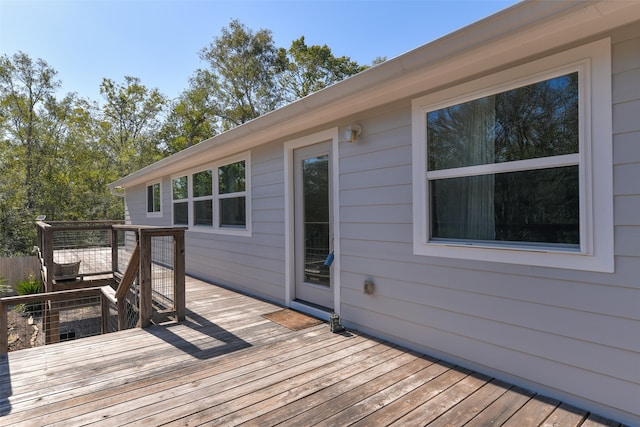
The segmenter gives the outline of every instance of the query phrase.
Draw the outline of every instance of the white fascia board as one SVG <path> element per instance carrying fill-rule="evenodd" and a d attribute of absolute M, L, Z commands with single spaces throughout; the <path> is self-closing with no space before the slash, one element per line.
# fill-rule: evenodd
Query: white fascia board
<path fill-rule="evenodd" d="M 345 80 L 209 139 L 137 171 L 108 185 L 112 189 L 131 186 L 204 163 L 278 139 L 311 129 L 336 124 L 330 123 L 372 108 L 410 97 L 414 97 L 471 79 L 516 62 L 530 59 L 609 30 L 640 20 L 640 2 L 616 2 L 604 1 L 543 2 L 537 1 L 525 1 L 418 48 L 366 70 Z"/>

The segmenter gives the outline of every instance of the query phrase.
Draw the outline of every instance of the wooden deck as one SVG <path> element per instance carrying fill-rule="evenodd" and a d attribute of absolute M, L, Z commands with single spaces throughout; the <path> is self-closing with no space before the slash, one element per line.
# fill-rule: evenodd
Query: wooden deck
<path fill-rule="evenodd" d="M 187 277 L 187 322 L 120 332 L 15 352 L 0 358 L 0 426 L 148 425 L 231 425 L 344 426 L 420 425 L 439 426 L 609 426 L 620 425 L 584 411 L 476 373 L 412 352 L 353 331 L 333 335 L 326 323 L 298 331 L 292 331 L 263 317 L 281 307 Z"/>

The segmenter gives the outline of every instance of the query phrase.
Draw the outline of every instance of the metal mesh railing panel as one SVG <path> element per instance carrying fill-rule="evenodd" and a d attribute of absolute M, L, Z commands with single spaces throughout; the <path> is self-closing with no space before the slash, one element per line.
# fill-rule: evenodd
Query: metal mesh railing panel
<path fill-rule="evenodd" d="M 154 236 L 151 240 L 151 247 L 152 269 L 151 275 L 152 281 L 152 288 L 154 304 L 160 309 L 173 309 L 174 291 L 174 271 L 173 267 L 174 257 L 174 240 L 172 236 Z"/>
<path fill-rule="evenodd" d="M 77 274 L 84 275 L 107 273 L 112 270 L 111 251 L 111 235 L 109 230 L 57 230 L 53 232 L 53 261 L 60 265 L 80 262 Z M 53 266 L 54 275 L 56 273 L 56 266 Z M 66 276 L 69 274 L 61 274 Z"/>
<path fill-rule="evenodd" d="M 13 351 L 40 346 L 45 344 L 43 309 L 42 303 L 33 303 L 31 304 L 15 304 L 6 306 L 7 313 L 8 339 L 8 350 Z"/>
<path fill-rule="evenodd" d="M 8 350 L 13 351 L 41 346 L 48 342 L 59 342 L 83 338 L 102 334 L 102 318 L 101 299 L 99 295 L 77 297 L 75 296 L 65 299 L 52 301 L 45 299 L 40 302 L 7 305 Z"/>
<path fill-rule="evenodd" d="M 117 230 L 118 242 L 118 260 L 116 270 L 117 271 L 123 274 L 126 269 L 136 244 L 136 235 L 135 231 L 125 230 Z"/>

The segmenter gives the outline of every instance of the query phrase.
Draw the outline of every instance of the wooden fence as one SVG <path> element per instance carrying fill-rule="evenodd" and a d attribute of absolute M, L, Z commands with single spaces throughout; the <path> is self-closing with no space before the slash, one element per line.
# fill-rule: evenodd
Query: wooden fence
<path fill-rule="evenodd" d="M 40 264 L 37 256 L 24 256 L 22 257 L 0 257 L 0 276 L 7 280 L 6 284 L 13 287 L 18 281 L 27 279 L 31 273 L 39 277 L 40 271 Z"/>

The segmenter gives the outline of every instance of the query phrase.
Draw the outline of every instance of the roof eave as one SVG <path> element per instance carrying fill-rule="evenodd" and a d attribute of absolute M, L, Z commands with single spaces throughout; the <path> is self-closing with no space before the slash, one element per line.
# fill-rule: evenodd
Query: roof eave
<path fill-rule="evenodd" d="M 359 112 L 405 98 L 445 83 L 463 79 L 520 59 L 524 56 L 532 56 L 640 19 L 640 2 L 619 2 L 589 0 L 568 2 L 542 2 L 530 0 L 515 5 L 466 27 L 369 69 L 338 83 L 209 139 L 139 170 L 110 184 L 110 188 L 128 187 L 183 170 L 201 163 L 203 153 L 213 151 L 218 158 L 307 129 L 336 121 Z"/>

